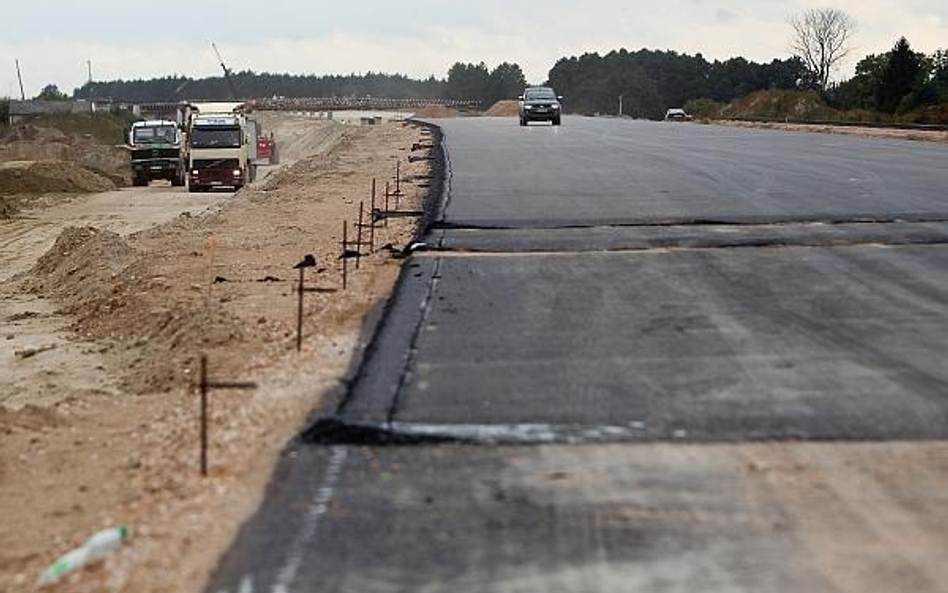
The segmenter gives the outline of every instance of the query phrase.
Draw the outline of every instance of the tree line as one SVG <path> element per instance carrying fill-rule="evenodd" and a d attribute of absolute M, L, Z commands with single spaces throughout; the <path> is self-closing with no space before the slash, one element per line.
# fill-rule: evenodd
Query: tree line
<path fill-rule="evenodd" d="M 826 97 L 830 105 L 840 110 L 860 110 L 875 111 L 888 114 L 904 114 L 926 106 L 948 103 L 948 50 L 940 50 L 930 55 L 913 51 L 907 39 L 902 37 L 888 53 L 866 56 L 857 64 L 855 76 L 848 80 L 827 88 Z"/>
<path fill-rule="evenodd" d="M 417 80 L 398 74 L 373 73 L 341 75 L 301 75 L 242 72 L 231 73 L 231 80 L 239 99 L 274 97 L 330 97 L 373 96 L 397 99 L 424 98 L 441 98 L 444 93 L 444 82 L 433 77 Z M 170 76 L 151 80 L 120 80 L 104 82 L 89 82 L 74 91 L 74 98 L 136 102 L 171 102 L 183 100 L 208 101 L 233 99 L 227 80 L 223 77 L 194 78 L 178 76 Z"/>
<path fill-rule="evenodd" d="M 633 52 L 622 49 L 602 56 L 595 52 L 559 60 L 549 74 L 549 84 L 565 97 L 565 103 L 571 112 L 616 114 L 619 110 L 620 96 L 623 115 L 647 118 L 660 118 L 669 107 L 680 107 L 690 100 L 704 98 L 724 103 L 757 90 L 772 88 L 779 89 L 794 89 L 806 70 L 803 62 L 797 58 L 775 60 L 768 64 L 759 64 L 739 57 L 723 61 L 708 62 L 700 53 L 693 56 L 672 51 L 656 51 L 644 49 Z"/>

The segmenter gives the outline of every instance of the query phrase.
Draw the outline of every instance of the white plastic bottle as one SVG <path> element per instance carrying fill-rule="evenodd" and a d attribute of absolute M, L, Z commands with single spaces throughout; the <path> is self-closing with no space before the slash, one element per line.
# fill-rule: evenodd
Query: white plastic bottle
<path fill-rule="evenodd" d="M 37 585 L 42 586 L 55 582 L 64 575 L 78 568 L 102 557 L 119 548 L 128 536 L 127 526 L 120 526 L 98 532 L 92 536 L 80 547 L 68 552 L 47 568 L 40 576 Z"/>

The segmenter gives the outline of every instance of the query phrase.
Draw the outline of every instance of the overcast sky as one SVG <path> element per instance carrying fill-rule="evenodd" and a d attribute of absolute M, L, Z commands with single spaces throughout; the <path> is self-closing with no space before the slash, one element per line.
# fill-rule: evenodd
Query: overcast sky
<path fill-rule="evenodd" d="M 231 69 L 301 73 L 400 72 L 417 77 L 444 76 L 453 62 L 486 62 L 490 67 L 505 60 L 521 64 L 531 82 L 542 82 L 558 57 L 622 48 L 671 49 L 721 59 L 739 55 L 758 61 L 787 57 L 790 33 L 787 18 L 802 9 L 828 5 L 848 11 L 860 24 L 853 42 L 856 57 L 888 50 L 904 34 L 918 51 L 930 52 L 948 46 L 948 0 L 833 0 L 832 4 L 811 0 L 548 0 L 533 2 L 486 0 L 451 3 L 440 0 L 370 0 L 330 3 L 277 0 L 165 3 L 150 4 L 125 0 L 36 0 L 16 3 L 7 0 L 3 9 L 4 32 L 0 40 L 0 95 L 17 94 L 14 58 L 21 59 L 27 96 L 34 96 L 44 84 L 53 83 L 70 92 L 86 80 L 86 60 L 91 60 L 96 80 L 147 78 L 175 73 L 196 77 L 220 73 L 210 43 L 216 41 Z"/>

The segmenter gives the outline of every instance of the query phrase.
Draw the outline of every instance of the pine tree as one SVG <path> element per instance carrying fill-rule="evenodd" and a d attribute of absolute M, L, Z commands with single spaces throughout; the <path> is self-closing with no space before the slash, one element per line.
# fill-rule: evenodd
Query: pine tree
<path fill-rule="evenodd" d="M 921 82 L 922 61 L 918 55 L 912 50 L 906 38 L 902 37 L 890 53 L 875 93 L 877 110 L 889 113 L 894 113 L 898 110 L 906 110 L 916 106 L 911 104 L 911 96 L 918 91 Z"/>

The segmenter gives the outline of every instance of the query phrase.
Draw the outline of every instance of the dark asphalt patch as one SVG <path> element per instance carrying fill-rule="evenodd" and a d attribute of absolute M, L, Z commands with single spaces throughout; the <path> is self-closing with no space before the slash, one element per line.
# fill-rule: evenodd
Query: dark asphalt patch
<path fill-rule="evenodd" d="M 885 222 L 795 222 L 731 224 L 687 224 L 611 226 L 553 229 L 447 229 L 434 233 L 434 238 L 442 251 L 509 253 L 564 252 L 586 252 L 661 249 L 712 249 L 799 246 L 803 247 L 873 245 L 936 245 L 948 243 L 948 220 L 907 221 L 899 219 Z"/>
<path fill-rule="evenodd" d="M 948 367 L 944 360 L 944 336 L 948 335 L 948 246 L 881 248 L 835 248 L 614 254 L 564 254 L 506 257 L 412 258 L 418 266 L 395 298 L 393 313 L 339 417 L 344 422 L 379 426 L 394 421 L 406 426 L 506 426 L 533 425 L 628 428 L 628 440 L 736 441 L 778 439 L 936 439 L 948 437 Z M 498 340 L 497 327 L 504 328 L 504 340 Z"/>
<path fill-rule="evenodd" d="M 827 584 L 818 571 L 797 561 L 794 530 L 784 523 L 784 510 L 776 497 L 756 495 L 745 467 L 683 451 L 666 459 L 647 447 L 570 448 L 572 453 L 543 447 L 477 448 L 449 446 L 434 447 L 301 447 L 285 455 L 262 508 L 245 527 L 207 586 L 210 592 L 240 593 L 250 583 L 255 591 L 385 592 L 432 591 L 479 593 L 486 591 L 655 591 L 669 588 L 708 592 L 825 590 Z M 343 459 L 335 479 L 328 480 L 330 463 Z M 665 464 L 677 458 L 675 473 Z"/>

